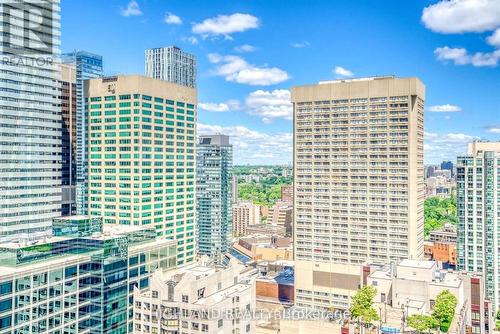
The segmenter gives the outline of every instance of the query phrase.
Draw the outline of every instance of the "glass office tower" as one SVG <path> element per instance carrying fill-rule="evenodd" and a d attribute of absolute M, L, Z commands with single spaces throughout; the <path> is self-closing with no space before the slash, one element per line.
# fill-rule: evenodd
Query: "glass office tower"
<path fill-rule="evenodd" d="M 102 218 L 83 216 L 71 216 L 54 219 L 53 235 L 42 242 L 20 243 L 16 242 L 0 244 L 0 334 L 61 333 L 132 333 L 133 293 L 135 286 L 141 290 L 148 287 L 151 274 L 157 270 L 167 270 L 175 266 L 176 245 L 174 241 L 157 239 L 155 229 L 146 227 L 103 226 Z"/>
<path fill-rule="evenodd" d="M 103 74 L 103 63 L 102 56 L 83 51 L 74 51 L 74 52 L 63 55 L 62 59 L 64 63 L 73 65 L 76 70 L 76 76 L 75 80 L 76 84 L 76 149 L 76 200 L 77 214 L 86 214 L 88 205 L 87 202 L 88 191 L 87 187 L 88 179 L 87 170 L 88 166 L 87 159 L 88 154 L 87 139 L 87 117 L 85 107 L 84 84 L 85 80 L 101 77 Z"/>
<path fill-rule="evenodd" d="M 57 94 L 59 73 L 57 64 L 60 53 L 60 11 L 59 0 L 47 1 L 0 1 L 0 14 L 2 22 L 2 34 L 0 34 L 0 197 L 0 241 L 27 239 L 49 234 L 52 219 L 60 215 L 61 201 L 61 112 Z"/>
<path fill-rule="evenodd" d="M 210 136 L 200 136 L 197 148 L 197 190 L 196 194 L 197 202 L 197 219 L 198 253 L 202 255 L 208 255 L 217 263 L 222 263 L 225 254 L 229 249 L 232 235 L 232 167 L 233 156 L 232 145 L 229 144 L 229 137 L 224 135 L 212 135 Z"/>

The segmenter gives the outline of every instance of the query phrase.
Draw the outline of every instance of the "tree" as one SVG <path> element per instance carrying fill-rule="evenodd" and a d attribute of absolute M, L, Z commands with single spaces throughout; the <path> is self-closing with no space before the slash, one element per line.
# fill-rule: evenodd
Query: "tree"
<path fill-rule="evenodd" d="M 456 198 L 452 196 L 448 198 L 442 199 L 438 197 L 431 197 L 426 199 L 424 203 L 424 215 L 425 219 L 424 228 L 424 233 L 427 238 L 430 232 L 442 228 L 445 224 L 450 223 L 455 225 L 457 224 L 456 203 Z"/>
<path fill-rule="evenodd" d="M 436 296 L 436 301 L 433 310 L 432 317 L 441 328 L 442 331 L 447 332 L 453 318 L 457 304 L 457 297 L 452 294 L 449 290 L 444 290 Z"/>
<path fill-rule="evenodd" d="M 357 291 L 352 299 L 350 311 L 352 318 L 356 319 L 363 324 L 367 325 L 379 319 L 379 317 L 376 310 L 373 306 L 373 299 L 377 292 L 376 288 L 372 286 L 365 286 Z"/>
<path fill-rule="evenodd" d="M 431 316 L 427 315 L 422 315 L 416 314 L 408 317 L 407 320 L 408 325 L 416 330 L 420 333 L 428 332 L 428 331 L 436 326 L 436 322 L 435 321 Z"/>

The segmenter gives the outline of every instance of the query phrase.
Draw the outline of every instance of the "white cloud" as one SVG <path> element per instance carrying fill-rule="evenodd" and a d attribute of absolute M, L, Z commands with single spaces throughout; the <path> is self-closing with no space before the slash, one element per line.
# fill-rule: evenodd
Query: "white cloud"
<path fill-rule="evenodd" d="M 233 145 L 234 149 L 234 164 L 284 164 L 292 161 L 293 149 L 293 134 L 288 132 L 278 133 L 265 133 L 250 129 L 244 126 L 239 125 L 231 126 L 223 126 L 198 123 L 198 134 L 211 134 L 220 133 L 230 136 L 230 141 Z"/>
<path fill-rule="evenodd" d="M 230 39 L 230 34 L 238 32 L 243 32 L 250 29 L 258 28 L 260 23 L 258 18 L 249 14 L 235 13 L 230 15 L 219 15 L 215 17 L 206 19 L 203 22 L 194 24 L 192 28 L 193 33 L 199 34 L 205 37 L 212 36 L 224 36 Z"/>
<path fill-rule="evenodd" d="M 207 111 L 218 112 L 226 112 L 240 109 L 240 105 L 239 101 L 235 100 L 229 100 L 229 101 L 221 103 L 200 103 L 198 104 L 199 108 Z"/>
<path fill-rule="evenodd" d="M 245 102 L 250 114 L 262 117 L 262 121 L 267 124 L 271 123 L 274 119 L 281 118 L 288 120 L 293 120 L 293 114 L 292 105 L 290 101 L 290 91 L 285 89 L 275 89 L 277 90 L 270 91 L 258 90 L 253 92 L 248 95 Z"/>
<path fill-rule="evenodd" d="M 192 36 L 191 35 L 188 39 L 189 42 L 194 45 L 197 44 L 198 44 L 198 39 L 196 37 Z"/>
<path fill-rule="evenodd" d="M 275 84 L 288 80 L 290 78 L 288 73 L 276 67 L 256 66 L 248 63 L 241 57 L 232 55 L 224 56 L 217 54 L 209 54 L 208 58 L 211 63 L 217 64 L 215 71 L 215 75 L 223 76 L 227 81 L 241 83 L 241 84 L 258 85 L 263 86 Z"/>
<path fill-rule="evenodd" d="M 487 41 L 489 44 L 498 48 L 500 48 L 500 28 L 497 28 L 492 35 L 487 38 Z"/>
<path fill-rule="evenodd" d="M 178 16 L 172 13 L 168 12 L 165 15 L 164 22 L 168 24 L 177 25 L 181 25 L 182 23 L 182 19 Z"/>
<path fill-rule="evenodd" d="M 426 27 L 431 30 L 436 32 L 448 34 L 452 33 L 481 32 L 490 31 L 500 26 L 500 2 L 497 0 L 443 0 L 424 8 L 421 19 Z"/>
<path fill-rule="evenodd" d="M 428 107 L 428 109 L 427 110 L 431 112 L 459 112 L 463 110 L 458 106 L 449 104 L 445 104 L 443 105 L 436 105 Z"/>
<path fill-rule="evenodd" d="M 497 65 L 500 58 L 500 50 L 496 50 L 488 53 L 477 52 L 474 54 L 469 54 L 465 48 L 451 48 L 446 46 L 444 47 L 436 48 L 434 52 L 438 60 L 447 61 L 452 61 L 456 65 L 465 65 L 470 64 L 476 67 L 480 67 L 487 66 L 493 67 Z"/>
<path fill-rule="evenodd" d="M 461 133 L 448 133 L 442 134 L 425 132 L 424 137 L 424 143 L 425 163 L 438 163 L 444 160 L 449 160 L 454 161 L 458 155 L 466 154 L 468 142 L 469 143 L 480 138 L 477 137 Z"/>
<path fill-rule="evenodd" d="M 131 0 L 128 4 L 126 8 L 121 10 L 121 15 L 126 17 L 133 16 L 139 16 L 143 14 L 136 0 Z"/>
<path fill-rule="evenodd" d="M 241 53 L 253 52 L 257 49 L 253 46 L 248 44 L 244 44 L 239 46 L 238 46 L 234 48 L 235 51 Z"/>
<path fill-rule="evenodd" d="M 333 72 L 339 77 L 353 77 L 354 75 L 355 74 L 351 71 L 344 68 L 340 66 L 336 66 Z"/>
<path fill-rule="evenodd" d="M 491 126 L 487 128 L 487 132 L 496 134 L 500 134 L 500 125 L 496 126 Z"/>
<path fill-rule="evenodd" d="M 297 42 L 291 43 L 291 46 L 295 48 L 304 48 L 310 46 L 310 43 L 306 41 L 300 41 L 302 42 Z"/>

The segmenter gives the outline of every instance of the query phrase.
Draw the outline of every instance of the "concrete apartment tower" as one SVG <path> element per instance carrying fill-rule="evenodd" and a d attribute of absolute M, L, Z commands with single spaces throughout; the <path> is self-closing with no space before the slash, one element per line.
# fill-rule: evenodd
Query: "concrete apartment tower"
<path fill-rule="evenodd" d="M 218 264 L 222 264 L 224 258 L 224 254 L 229 252 L 232 235 L 232 189 L 231 184 L 232 178 L 233 156 L 233 151 L 232 146 L 229 141 L 229 136 L 217 134 L 200 136 L 197 148 L 197 183 L 196 187 L 197 225 L 197 230 L 198 242 L 197 247 L 199 255 L 207 255 Z"/>
<path fill-rule="evenodd" d="M 146 76 L 166 81 L 193 88 L 196 88 L 196 57 L 193 55 L 185 52 L 175 46 L 171 46 L 167 47 L 155 48 L 145 50 L 145 72 Z"/>
<path fill-rule="evenodd" d="M 474 272 L 480 272 L 484 274 L 486 294 L 491 301 L 496 311 L 500 308 L 500 198 L 500 142 L 474 142 L 468 145 L 468 154 L 457 158 L 457 204 L 458 226 L 457 230 L 458 240 L 458 269 Z"/>
<path fill-rule="evenodd" d="M 387 263 L 404 259 L 421 259 L 423 255 L 423 207 L 424 195 L 423 134 L 425 86 L 418 78 L 398 78 L 389 76 L 322 82 L 318 84 L 291 88 L 294 113 L 294 239 L 296 305 L 300 306 L 345 309 L 361 281 L 361 266 L 364 262 L 377 263 Z"/>
<path fill-rule="evenodd" d="M 195 89 L 142 76 L 130 75 L 88 80 L 85 90 L 89 115 L 89 171 L 89 215 L 104 217 L 104 224 L 149 225 L 155 227 L 159 237 L 177 240 L 177 259 L 179 266 L 195 259 L 195 160 L 196 138 L 196 110 L 197 98 Z"/>
<path fill-rule="evenodd" d="M 61 203 L 61 109 L 58 96 L 59 82 L 59 70 L 57 63 L 60 57 L 60 0 L 51 0 L 47 1 L 1 1 L 0 14 L 2 18 L 2 33 L 0 37 L 0 52 L 2 59 L 0 66 L 2 77 L 0 84 L 0 241 L 29 239 L 51 234 L 52 218 L 60 216 Z"/>

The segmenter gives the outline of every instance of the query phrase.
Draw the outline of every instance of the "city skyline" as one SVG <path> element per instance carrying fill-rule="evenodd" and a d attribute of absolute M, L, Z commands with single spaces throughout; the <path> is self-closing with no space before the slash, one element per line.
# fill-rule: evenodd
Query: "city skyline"
<path fill-rule="evenodd" d="M 477 2 L 473 8 L 464 12 L 461 0 L 454 7 L 441 1 L 425 2 L 381 2 L 377 8 L 371 8 L 363 1 L 350 4 L 338 2 L 333 6 L 322 6 L 322 0 L 305 7 L 301 0 L 285 8 L 277 0 L 263 4 L 223 1 L 215 3 L 168 1 L 115 1 L 103 3 L 92 1 L 84 3 L 62 2 L 62 43 L 64 52 L 74 49 L 82 49 L 104 55 L 106 74 L 129 73 L 144 73 L 144 49 L 175 45 L 197 57 L 200 110 L 198 129 L 200 134 L 223 133 L 231 136 L 235 151 L 235 164 L 284 164 L 292 161 L 292 121 L 289 87 L 299 84 L 313 84 L 320 80 L 393 74 L 399 77 L 418 76 L 427 83 L 428 91 L 425 125 L 425 164 L 438 163 L 444 160 L 454 161 L 456 156 L 466 152 L 466 143 L 478 138 L 496 140 L 500 126 L 493 115 L 500 113 L 500 105 L 493 91 L 498 85 L 498 47 L 494 32 L 500 25 L 493 1 Z M 303 10 L 316 20 L 302 20 L 300 25 L 294 24 L 294 12 Z M 93 17 L 87 33 L 82 35 L 79 29 L 83 17 Z M 278 6 L 280 19 L 275 21 Z M 492 12 L 491 17 L 480 13 Z"/>

